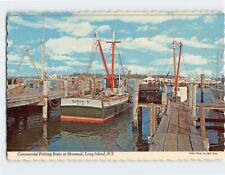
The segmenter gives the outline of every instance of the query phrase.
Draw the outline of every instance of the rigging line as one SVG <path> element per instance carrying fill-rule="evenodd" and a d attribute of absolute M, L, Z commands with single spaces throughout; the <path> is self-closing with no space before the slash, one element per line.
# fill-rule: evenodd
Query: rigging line
<path fill-rule="evenodd" d="M 120 53 L 120 50 L 118 48 L 118 54 L 119 60 L 122 70 L 123 75 L 125 76 L 125 71 L 123 66 L 122 57 Z"/>
<path fill-rule="evenodd" d="M 123 59 L 121 55 L 122 54 L 119 54 L 119 56 L 121 60 L 123 67 L 122 66 L 123 70 L 125 76 L 126 75 L 125 68 L 128 74 L 128 67 L 127 69 L 126 59 Z M 119 52 L 119 53 L 121 53 L 120 49 L 118 48 L 117 48 Z"/>
<path fill-rule="evenodd" d="M 92 44 L 92 49 L 89 60 L 89 64 L 87 70 L 87 74 L 89 74 L 91 69 L 92 68 L 95 57 L 96 57 L 97 47 L 95 40 L 94 40 Z"/>
<path fill-rule="evenodd" d="M 14 71 L 15 74 L 19 72 L 20 69 L 22 64 L 23 64 L 25 56 L 25 53 L 20 59 L 20 61 L 17 65 L 15 69 L 15 73 Z"/>

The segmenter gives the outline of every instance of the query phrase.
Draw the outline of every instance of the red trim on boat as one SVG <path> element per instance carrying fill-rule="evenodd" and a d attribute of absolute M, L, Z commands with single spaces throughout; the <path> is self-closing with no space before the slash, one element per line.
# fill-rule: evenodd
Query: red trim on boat
<path fill-rule="evenodd" d="M 104 118 L 97 118 L 89 117 L 75 116 L 71 116 L 61 115 L 61 121 L 72 121 L 76 122 L 89 123 L 103 123 L 113 118 L 115 116 L 111 116 Z"/>

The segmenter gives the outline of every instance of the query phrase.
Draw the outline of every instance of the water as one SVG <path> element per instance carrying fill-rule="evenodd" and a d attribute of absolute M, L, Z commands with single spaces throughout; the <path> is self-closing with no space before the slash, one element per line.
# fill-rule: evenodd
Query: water
<path fill-rule="evenodd" d="M 58 120 L 60 115 L 58 110 L 54 110 L 50 111 L 51 121 L 43 124 L 41 118 L 41 107 L 35 106 L 27 106 L 23 107 L 17 108 L 7 110 L 7 150 L 10 151 L 148 151 L 149 146 L 148 141 L 150 121 L 149 120 L 149 111 L 143 107 L 142 112 L 142 124 L 138 131 L 132 130 L 132 107 L 131 105 L 127 113 L 124 113 L 118 116 L 113 120 L 104 124 L 88 124 L 69 122 L 61 122 Z M 224 140 L 223 135 L 224 129 L 211 129 L 206 131 L 210 142 L 210 150 L 219 150 L 223 151 L 224 147 Z M 206 117 L 213 118 L 220 118 L 224 116 L 217 111 L 211 110 L 206 112 Z M 205 88 L 205 102 L 210 102 L 211 98 L 209 90 Z M 224 126 L 220 123 L 207 123 L 207 125 L 219 125 Z M 200 93 L 198 89 L 197 98 L 200 99 Z"/>

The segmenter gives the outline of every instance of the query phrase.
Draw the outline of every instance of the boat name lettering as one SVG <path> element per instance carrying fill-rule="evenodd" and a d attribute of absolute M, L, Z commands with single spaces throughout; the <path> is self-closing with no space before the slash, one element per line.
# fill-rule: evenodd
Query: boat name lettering
<path fill-rule="evenodd" d="M 89 100 L 72 100 L 72 103 L 81 104 L 85 104 L 85 101 L 88 105 L 90 103 Z"/>

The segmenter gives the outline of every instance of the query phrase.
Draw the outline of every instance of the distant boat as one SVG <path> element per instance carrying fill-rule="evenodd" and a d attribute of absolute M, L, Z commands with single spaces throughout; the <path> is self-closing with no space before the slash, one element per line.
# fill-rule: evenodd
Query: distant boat
<path fill-rule="evenodd" d="M 210 89 L 212 96 L 213 102 L 217 104 L 224 104 L 225 106 L 224 93 L 225 88 L 224 84 L 218 84 L 214 86 L 209 87 L 211 88 Z"/>
<path fill-rule="evenodd" d="M 116 43 L 119 43 L 119 41 L 115 41 L 115 35 L 113 32 L 113 40 L 106 43 L 111 43 L 112 50 L 111 54 L 112 58 L 112 72 L 110 75 L 107 65 L 103 50 L 101 44 L 101 43 L 96 32 L 97 44 L 98 48 L 99 48 L 104 65 L 107 74 L 106 89 L 100 92 L 94 94 L 84 95 L 80 97 L 64 98 L 61 99 L 61 121 L 71 121 L 89 123 L 103 123 L 110 120 L 115 116 L 124 111 L 128 109 L 128 100 L 129 96 L 125 87 L 127 86 L 127 82 L 125 78 L 121 78 L 120 76 L 116 78 L 114 76 L 114 61 L 115 49 Z"/>

